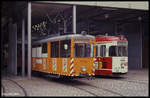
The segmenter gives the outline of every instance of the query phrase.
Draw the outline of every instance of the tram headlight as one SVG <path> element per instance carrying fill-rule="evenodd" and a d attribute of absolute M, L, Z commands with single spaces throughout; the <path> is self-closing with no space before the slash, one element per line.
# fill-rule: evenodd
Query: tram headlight
<path fill-rule="evenodd" d="M 82 71 L 86 71 L 86 67 L 84 66 L 82 66 Z"/>

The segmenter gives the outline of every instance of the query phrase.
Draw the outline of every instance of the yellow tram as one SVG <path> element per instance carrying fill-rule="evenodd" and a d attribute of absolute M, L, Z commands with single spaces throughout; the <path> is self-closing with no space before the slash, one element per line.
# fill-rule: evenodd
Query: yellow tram
<path fill-rule="evenodd" d="M 74 34 L 68 34 L 70 35 L 65 35 L 57 36 L 50 38 L 34 41 L 32 45 L 32 70 L 46 73 L 53 75 L 66 76 L 76 77 L 81 76 L 93 76 L 95 71 L 94 66 L 95 48 L 94 49 L 95 43 L 95 37 L 90 35 Z"/>

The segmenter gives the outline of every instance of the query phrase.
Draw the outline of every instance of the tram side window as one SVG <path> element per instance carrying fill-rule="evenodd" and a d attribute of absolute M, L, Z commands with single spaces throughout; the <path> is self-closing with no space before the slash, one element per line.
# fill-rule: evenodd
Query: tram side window
<path fill-rule="evenodd" d="M 117 56 L 117 47 L 115 46 L 111 46 L 109 49 L 109 56 Z"/>
<path fill-rule="evenodd" d="M 48 57 L 47 52 L 47 43 L 43 43 L 42 46 L 42 57 Z"/>
<path fill-rule="evenodd" d="M 64 41 L 60 41 L 60 57 L 70 57 L 71 51 L 71 40 L 62 40 Z"/>
<path fill-rule="evenodd" d="M 42 52 L 41 48 L 42 49 L 41 45 L 34 45 L 32 48 L 32 57 L 41 57 L 42 53 Z"/>
<path fill-rule="evenodd" d="M 85 45 L 84 44 L 80 44 L 76 43 L 75 46 L 75 57 L 84 57 L 85 50 L 84 47 Z"/>
<path fill-rule="evenodd" d="M 90 57 L 91 47 L 91 45 L 89 44 L 85 44 L 85 57 Z"/>
<path fill-rule="evenodd" d="M 100 48 L 100 56 L 105 57 L 106 55 L 106 45 L 101 45 Z"/>
<path fill-rule="evenodd" d="M 47 53 L 47 43 L 43 43 L 45 44 L 42 44 L 42 53 Z"/>
<path fill-rule="evenodd" d="M 59 41 L 55 41 L 57 42 L 51 42 L 51 57 L 59 57 Z"/>
<path fill-rule="evenodd" d="M 75 57 L 90 57 L 91 51 L 91 45 L 89 44 L 79 43 L 75 43 L 74 50 L 75 48 L 75 53 L 74 51 Z"/>
<path fill-rule="evenodd" d="M 36 47 L 33 46 L 32 49 L 32 57 L 37 57 L 36 50 L 37 52 Z"/>

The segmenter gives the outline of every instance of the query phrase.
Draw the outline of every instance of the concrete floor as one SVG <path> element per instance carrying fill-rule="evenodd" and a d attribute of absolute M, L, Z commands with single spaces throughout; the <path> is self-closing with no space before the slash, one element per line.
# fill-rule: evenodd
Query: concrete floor
<path fill-rule="evenodd" d="M 100 76 L 94 77 L 96 78 L 92 80 L 88 80 L 85 78 L 81 78 L 69 80 L 70 79 L 64 80 L 66 79 L 52 79 L 54 78 L 32 76 L 32 78 L 30 81 L 27 77 L 15 76 L 8 75 L 6 76 L 2 75 L 2 84 L 1 88 L 2 92 L 2 95 L 7 96 L 53 96 L 149 96 L 149 80 L 148 73 L 149 73 L 148 69 L 143 69 L 139 70 L 129 70 L 128 74 L 124 75 L 122 78 L 108 77 Z M 12 81 L 8 80 L 10 79 L 14 81 Z M 17 83 L 17 84 L 15 83 L 16 81 Z"/>

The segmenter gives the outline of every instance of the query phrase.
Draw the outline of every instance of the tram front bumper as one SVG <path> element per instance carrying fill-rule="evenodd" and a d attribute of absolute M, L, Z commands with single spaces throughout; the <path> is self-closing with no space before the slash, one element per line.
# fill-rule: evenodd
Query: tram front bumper
<path fill-rule="evenodd" d="M 79 76 L 81 77 L 85 77 L 94 76 L 92 74 L 84 73 L 80 73 Z"/>

